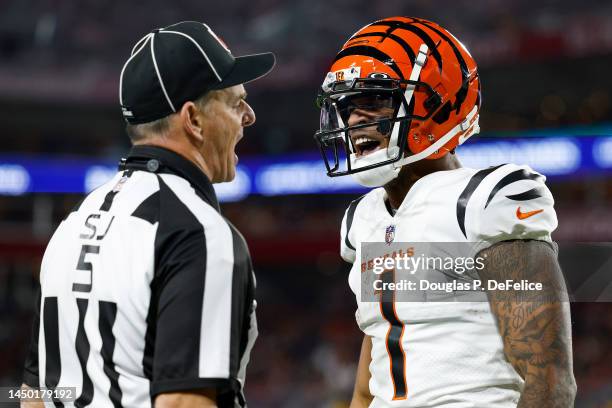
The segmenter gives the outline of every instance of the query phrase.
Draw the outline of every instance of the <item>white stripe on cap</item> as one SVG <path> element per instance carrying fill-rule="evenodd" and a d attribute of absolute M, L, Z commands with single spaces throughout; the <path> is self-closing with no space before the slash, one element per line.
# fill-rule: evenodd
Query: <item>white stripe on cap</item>
<path fill-rule="evenodd" d="M 139 40 L 132 49 L 130 56 L 131 54 L 132 56 L 137 48 L 140 50 L 143 47 L 139 48 L 139 47 L 142 42 L 146 40 L 152 36 L 152 33 L 149 33 Z"/>
<path fill-rule="evenodd" d="M 202 24 L 206 29 L 217 41 L 227 52 L 231 54 L 231 52 L 227 46 L 212 30 L 209 26 L 204 23 L 202 23 Z"/>
<path fill-rule="evenodd" d="M 188 35 L 180 32 L 174 31 L 164 30 L 159 32 L 161 34 L 165 34 L 166 33 L 179 35 L 184 37 L 190 40 L 197 48 L 201 53 L 206 60 L 208 64 L 217 78 L 220 83 L 222 79 L 215 68 L 211 61 L 207 55 L 197 42 L 191 37 Z"/>
<path fill-rule="evenodd" d="M 122 68 L 120 75 L 119 84 L 119 97 L 120 105 L 123 105 L 122 90 L 122 83 L 124 72 L 126 68 L 133 58 L 135 58 L 138 53 L 145 47 L 147 41 L 153 36 L 150 32 L 149 34 L 145 35 L 142 39 L 138 41 L 132 50 L 130 58 L 126 62 Z M 136 51 L 136 49 L 139 45 L 139 47 Z"/>
<path fill-rule="evenodd" d="M 169 97 L 163 82 L 157 63 L 155 55 L 154 46 L 154 35 L 151 36 L 150 46 L 150 50 L 152 59 L 158 80 L 168 103 L 174 113 L 176 110 L 170 98 Z"/>

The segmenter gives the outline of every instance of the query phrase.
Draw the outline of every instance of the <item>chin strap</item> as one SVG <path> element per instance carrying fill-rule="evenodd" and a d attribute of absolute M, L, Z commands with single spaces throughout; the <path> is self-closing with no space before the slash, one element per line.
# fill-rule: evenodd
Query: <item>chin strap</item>
<path fill-rule="evenodd" d="M 419 52 L 415 58 L 412 71 L 409 80 L 412 81 L 418 81 L 421 71 L 427 60 L 428 45 L 424 44 L 420 45 Z M 406 109 L 410 104 L 415 90 L 415 86 L 411 84 L 408 84 L 404 93 L 405 104 L 401 105 L 398 111 L 397 117 L 402 117 L 406 115 Z M 390 137 L 389 146 L 397 146 L 399 134 L 400 123 L 396 123 Z M 393 157 L 396 153 L 396 149 L 388 149 L 388 157 Z"/>
<path fill-rule="evenodd" d="M 394 163 L 394 168 L 399 168 L 407 164 L 422 160 L 441 148 L 449 141 L 459 133 L 466 132 L 461 136 L 459 138 L 459 144 L 461 144 L 470 137 L 480 132 L 479 122 L 478 107 L 474 106 L 472 110 L 461 123 L 457 125 L 426 149 L 416 154 L 404 158 Z"/>

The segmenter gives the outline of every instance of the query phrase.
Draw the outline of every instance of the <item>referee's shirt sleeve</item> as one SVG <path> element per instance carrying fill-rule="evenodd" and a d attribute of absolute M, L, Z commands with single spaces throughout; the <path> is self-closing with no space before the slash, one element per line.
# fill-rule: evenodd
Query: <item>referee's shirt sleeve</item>
<path fill-rule="evenodd" d="M 154 327 L 154 335 L 149 340 L 154 346 L 153 352 L 145 349 L 145 365 L 150 371 L 152 398 L 161 393 L 206 389 L 217 389 L 217 395 L 235 394 L 241 389 L 237 378 L 240 364 L 241 340 L 245 322 L 248 318 L 248 277 L 234 262 L 234 241 L 231 230 L 225 222 L 200 223 L 182 203 L 175 203 L 174 208 L 162 208 L 156 241 L 156 269 L 152 289 L 152 306 L 149 312 L 149 328 Z"/>

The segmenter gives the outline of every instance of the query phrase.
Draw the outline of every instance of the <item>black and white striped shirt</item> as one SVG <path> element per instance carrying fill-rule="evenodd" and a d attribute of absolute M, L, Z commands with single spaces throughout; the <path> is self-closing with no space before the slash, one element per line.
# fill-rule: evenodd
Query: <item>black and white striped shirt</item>
<path fill-rule="evenodd" d="M 61 223 L 49 243 L 43 258 L 40 275 L 41 293 L 35 319 L 31 351 L 26 362 L 24 382 L 33 387 L 77 387 L 75 406 L 112 407 L 148 407 L 159 393 L 210 388 L 216 389 L 219 407 L 245 406 L 242 390 L 250 351 L 257 335 L 254 292 L 255 282 L 248 248 L 242 236 L 222 215 L 211 183 L 195 165 L 174 152 L 153 146 L 135 146 L 114 179 L 88 194 L 80 205 Z M 55 401 L 55 407 L 64 405 L 62 401 Z"/>

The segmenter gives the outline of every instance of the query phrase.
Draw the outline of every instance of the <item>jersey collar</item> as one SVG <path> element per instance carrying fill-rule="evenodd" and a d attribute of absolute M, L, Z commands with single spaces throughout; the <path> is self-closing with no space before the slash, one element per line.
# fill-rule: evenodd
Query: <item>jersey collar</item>
<path fill-rule="evenodd" d="M 138 145 L 132 147 L 127 158 L 120 159 L 119 170 L 130 169 L 141 170 L 156 173 L 167 173 L 177 175 L 187 180 L 194 188 L 198 194 L 203 199 L 220 212 L 220 208 L 216 194 L 212 184 L 204 172 L 203 172 L 193 163 L 179 154 L 168 149 L 156 146 L 146 145 Z"/>

